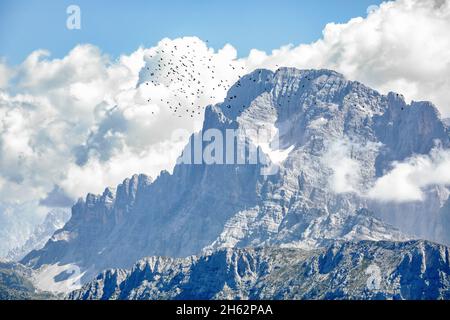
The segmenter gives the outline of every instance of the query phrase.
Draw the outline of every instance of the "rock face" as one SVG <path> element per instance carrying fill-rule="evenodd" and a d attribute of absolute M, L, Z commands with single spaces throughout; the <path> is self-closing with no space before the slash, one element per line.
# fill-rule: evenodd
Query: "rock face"
<path fill-rule="evenodd" d="M 284 248 L 222 249 L 209 255 L 176 259 L 157 257 L 146 258 L 137 262 L 131 270 L 116 269 L 104 271 L 95 279 L 69 295 L 69 299 L 244 299 L 450 299 L 450 252 L 448 247 L 424 241 L 399 242 L 382 242 L 363 241 L 358 243 L 348 242 L 334 244 L 324 249 L 308 251 Z"/>
<path fill-rule="evenodd" d="M 10 251 L 9 252 L 6 257 L 7 260 L 17 261 L 20 260 L 27 254 L 31 251 L 40 249 L 44 246 L 54 233 L 56 231 L 62 228 L 69 219 L 70 217 L 70 211 L 62 209 L 56 209 L 49 212 L 46 217 L 43 223 L 36 227 L 31 235 L 25 243 L 25 244 Z"/>
<path fill-rule="evenodd" d="M 33 271 L 17 263 L 5 262 L 0 261 L 0 300 L 37 300 L 54 299 L 55 297 L 51 294 L 47 292 L 41 292 L 37 290 L 30 279 L 31 279 Z"/>
<path fill-rule="evenodd" d="M 449 220 L 448 189 L 443 186 L 428 188 L 426 202 L 410 204 L 377 203 L 362 194 L 389 169 L 392 161 L 401 161 L 416 154 L 427 154 L 436 146 L 449 149 L 449 132 L 432 103 L 417 102 L 407 105 L 400 94 L 383 95 L 357 82 L 349 81 L 339 74 L 328 70 L 301 70 L 282 68 L 276 72 L 258 70 L 244 77 L 230 89 L 224 103 L 207 107 L 202 134 L 212 128 L 223 133 L 228 129 L 239 129 L 238 140 L 245 142 L 245 151 L 258 147 L 267 163 L 245 164 L 177 164 L 172 174 L 163 171 L 155 181 L 144 175 L 136 175 L 126 180 L 114 190 L 109 188 L 100 196 L 90 194 L 73 206 L 71 220 L 50 239 L 43 249 L 31 252 L 21 262 L 38 270 L 48 265 L 77 265 L 81 270 L 83 284 L 106 268 L 130 268 L 136 260 L 146 256 L 183 257 L 211 252 L 218 249 L 268 245 L 308 249 L 325 247 L 336 241 L 381 240 L 397 241 L 417 237 L 448 243 Z M 263 129 L 271 131 L 271 142 L 263 145 L 249 133 Z M 189 158 L 196 140 L 195 134 L 186 148 L 183 159 Z M 262 174 L 267 166 L 278 169 L 270 175 Z"/>

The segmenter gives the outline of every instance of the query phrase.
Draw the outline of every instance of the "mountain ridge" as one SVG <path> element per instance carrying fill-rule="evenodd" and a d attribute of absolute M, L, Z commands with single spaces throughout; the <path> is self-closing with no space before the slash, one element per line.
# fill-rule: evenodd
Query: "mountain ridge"
<path fill-rule="evenodd" d="M 450 299 L 450 252 L 448 247 L 425 241 L 418 240 L 398 243 L 385 241 L 338 242 L 325 248 L 308 251 L 299 249 L 275 248 L 266 247 L 262 248 L 222 249 L 207 255 L 183 258 L 149 257 L 139 261 L 129 270 L 115 269 L 103 271 L 95 279 L 68 295 L 68 299 L 80 299 L 85 300 L 96 299 L 136 299 L 140 300 L 155 299 L 248 299 L 252 300 L 267 299 L 436 299 Z"/>
<path fill-rule="evenodd" d="M 255 145 L 269 160 L 269 165 L 274 164 L 273 154 L 288 151 L 284 159 L 276 164 L 277 170 L 271 175 L 262 175 L 261 171 L 267 164 L 194 164 L 178 163 L 171 174 L 164 170 L 154 181 L 144 175 L 136 175 L 119 185 L 115 194 L 113 188 L 107 188 L 101 196 L 88 194 L 85 200 L 79 200 L 72 209 L 72 219 L 51 238 L 43 249 L 31 252 L 21 262 L 45 273 L 45 266 L 77 265 L 81 270 L 83 284 L 100 271 L 112 267 L 129 267 L 142 256 L 159 255 L 182 257 L 216 250 L 226 247 L 242 247 L 266 245 L 289 246 L 310 249 L 326 246 L 337 240 L 405 240 L 412 237 L 425 237 L 434 240 L 437 221 L 450 213 L 437 214 L 443 206 L 437 204 L 433 197 L 421 204 L 416 204 L 408 213 L 414 223 L 410 224 L 404 219 L 407 206 L 383 204 L 376 204 L 354 191 L 368 189 L 373 181 L 388 170 L 392 161 L 401 161 L 416 154 L 426 154 L 434 148 L 438 139 L 443 148 L 449 148 L 449 134 L 433 104 L 426 102 L 405 103 L 401 95 L 393 93 L 382 95 L 358 82 L 348 81 L 341 74 L 327 70 L 299 70 L 291 68 L 282 68 L 277 71 L 257 70 L 242 78 L 230 89 L 224 102 L 206 108 L 202 134 L 211 128 L 223 133 L 226 129 L 238 129 L 242 132 L 267 128 L 274 134 L 268 145 L 259 145 L 254 136 L 239 135 L 247 150 Z M 353 183 L 339 183 L 341 169 L 332 167 L 339 162 L 352 164 L 352 171 L 347 172 Z M 193 152 L 196 136 L 192 135 L 183 153 Z M 336 149 L 342 160 L 329 152 Z M 448 189 L 441 197 L 444 203 Z M 439 207 L 431 213 L 429 207 Z M 276 139 L 278 147 L 271 146 Z"/>

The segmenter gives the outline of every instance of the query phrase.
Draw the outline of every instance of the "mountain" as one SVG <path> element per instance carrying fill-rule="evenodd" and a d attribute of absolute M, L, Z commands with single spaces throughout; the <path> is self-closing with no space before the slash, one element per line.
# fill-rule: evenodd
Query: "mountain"
<path fill-rule="evenodd" d="M 444 120 L 443 118 L 443 122 L 447 125 L 445 126 L 450 127 L 450 118 L 446 118 Z"/>
<path fill-rule="evenodd" d="M 206 108 L 202 132 L 192 136 L 172 174 L 164 171 L 154 180 L 142 174 L 127 179 L 115 189 L 107 188 L 102 195 L 88 194 L 85 200 L 81 199 L 73 206 L 71 218 L 62 229 L 58 230 L 42 249 L 30 252 L 22 261 L 47 279 L 44 283 L 46 289 L 54 287 L 71 289 L 90 280 L 101 271 L 110 268 L 130 268 L 137 260 L 147 256 L 185 257 L 202 253 L 211 253 L 221 249 L 266 246 L 288 247 L 309 250 L 330 246 L 337 241 L 381 240 L 400 241 L 418 237 L 445 243 L 448 239 L 442 230 L 449 230 L 448 209 L 449 190 L 444 186 L 431 186 L 426 190 L 427 198 L 422 202 L 391 204 L 370 199 L 363 194 L 378 178 L 389 171 L 394 161 L 403 161 L 417 154 L 428 154 L 437 146 L 447 150 L 450 144 L 448 127 L 444 125 L 436 108 L 429 102 L 406 103 L 401 95 L 394 93 L 383 95 L 357 82 L 347 80 L 341 74 L 328 70 L 300 70 L 281 67 L 278 71 L 258 70 L 242 78 L 230 89 L 224 102 Z M 224 140 L 231 141 L 233 148 L 211 147 L 218 138 L 211 135 L 220 133 L 224 138 L 231 129 L 236 135 Z M 194 165 L 198 148 L 215 159 L 217 163 L 211 164 L 209 158 Z M 245 157 L 239 157 L 233 152 L 235 143 L 242 143 Z M 265 141 L 254 132 L 265 131 L 270 138 Z M 254 149 L 259 151 L 258 161 L 252 161 Z M 221 159 L 232 159 L 231 163 L 219 164 Z M 63 287 L 57 284 L 62 281 L 67 282 Z"/>
<path fill-rule="evenodd" d="M 70 218 L 70 211 L 63 209 L 54 209 L 48 213 L 43 223 L 42 223 L 36 227 L 31 235 L 23 245 L 10 250 L 6 257 L 7 260 L 16 261 L 20 260 L 27 254 L 32 250 L 41 249 L 51 237 L 55 231 L 61 229 Z"/>
<path fill-rule="evenodd" d="M 39 300 L 54 299 L 53 295 L 47 292 L 42 292 L 35 288 L 35 287 L 30 279 L 32 271 L 16 263 L 4 262 L 0 262 L 0 300 Z"/>
<path fill-rule="evenodd" d="M 301 249 L 271 248 L 221 249 L 211 254 L 198 257 L 178 258 L 150 257 L 138 261 L 131 270 L 113 269 L 102 272 L 95 279 L 69 295 L 69 299 L 137 299 L 141 300 L 174 299 L 331 299 L 450 299 L 450 251 L 448 247 L 424 241 L 396 242 L 382 241 L 378 242 L 364 241 L 357 243 L 351 242 L 337 243 L 323 249 L 307 251 Z"/>

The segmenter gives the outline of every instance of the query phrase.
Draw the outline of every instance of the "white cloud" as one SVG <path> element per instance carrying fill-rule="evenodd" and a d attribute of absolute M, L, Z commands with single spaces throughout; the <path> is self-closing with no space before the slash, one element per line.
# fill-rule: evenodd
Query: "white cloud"
<path fill-rule="evenodd" d="M 367 192 L 367 196 L 371 199 L 388 202 L 402 202 L 421 201 L 425 199 L 424 191 L 428 186 L 435 185 L 450 185 L 450 150 L 437 149 L 433 149 L 430 155 L 418 155 L 410 158 L 402 162 L 397 162 L 393 164 L 393 169 L 383 176 L 377 179 L 373 187 Z"/>
<path fill-rule="evenodd" d="M 102 161 L 97 157 L 92 157 L 82 167 L 72 162 L 67 168 L 67 174 L 59 183 L 68 195 L 72 197 L 78 197 L 84 194 L 88 191 L 95 193 L 99 193 L 103 191 L 106 186 L 115 186 L 125 178 L 137 173 L 153 173 L 154 179 L 161 170 L 165 170 L 176 161 L 186 143 L 187 139 L 180 141 L 164 141 L 160 143 L 156 143 L 144 149 L 137 153 L 132 151 L 126 146 L 119 151 L 114 152 L 107 161 Z"/>
<path fill-rule="evenodd" d="M 323 38 L 313 43 L 296 46 L 290 45 L 273 51 L 270 55 L 258 50 L 252 50 L 248 58 L 249 68 L 262 67 L 291 66 L 301 68 L 329 68 L 342 73 L 350 79 L 357 80 L 383 92 L 396 91 L 404 94 L 407 99 L 433 101 L 445 117 L 450 116 L 450 94 L 448 89 L 450 85 L 450 38 L 447 33 L 450 28 L 450 0 L 400 0 L 381 4 L 378 9 L 372 8 L 366 18 L 355 18 L 344 24 L 329 23 L 323 31 Z"/>
<path fill-rule="evenodd" d="M 370 166 L 366 166 L 360 165 L 365 162 L 375 158 L 381 144 L 368 141 L 363 142 L 353 141 L 342 136 L 339 140 L 334 140 L 327 144 L 326 150 L 321 159 L 323 166 L 332 170 L 328 181 L 330 189 L 336 193 L 353 193 L 364 197 L 363 191 L 367 188 L 374 171 Z"/>
<path fill-rule="evenodd" d="M 380 145 L 372 143 L 360 144 L 343 138 L 329 144 L 326 151 L 321 160 L 324 166 L 332 170 L 328 181 L 330 189 L 337 194 L 352 193 L 366 199 L 382 202 L 404 203 L 425 200 L 427 188 L 431 186 L 450 186 L 450 150 L 436 147 L 428 155 L 415 155 L 401 162 L 393 162 L 390 170 L 377 179 L 373 177 L 374 172 L 368 168 L 361 166 L 361 162 L 357 160 L 362 155 L 373 154 L 368 158 L 374 158 Z"/>
<path fill-rule="evenodd" d="M 216 52 L 197 38 L 189 37 L 174 40 L 163 39 L 153 48 L 139 48 L 133 53 L 112 61 L 97 48 L 91 45 L 78 45 L 62 59 L 52 59 L 49 53 L 43 50 L 34 51 L 21 65 L 13 68 L 0 64 L 0 210 L 0 217 L 8 212 L 20 211 L 23 203 L 32 203 L 42 209 L 45 204 L 67 203 L 68 196 L 74 199 L 84 196 L 87 192 L 100 193 L 107 186 L 114 186 L 135 173 L 145 173 L 155 177 L 164 169 L 171 169 L 185 144 L 189 135 L 200 128 L 203 118 L 203 108 L 207 105 L 222 100 L 226 92 L 226 87 L 234 83 L 242 72 L 242 63 L 236 60 L 236 51 L 230 44 Z M 180 73 L 185 78 L 174 80 L 166 76 L 169 68 L 184 68 Z M 10 218 L 1 228 L 7 229 L 14 225 Z M 4 251 L 9 240 L 0 236 L 0 242 L 5 242 Z M 179 106 L 175 115 L 170 108 L 175 105 Z M 169 63 L 170 67 L 154 68 L 159 64 L 163 65 Z M 13 75 L 14 87 L 7 87 Z M 46 201 L 50 194 L 53 201 Z M 221 90 L 216 89 L 220 83 Z M 180 134 L 186 138 L 179 139 Z"/>
<path fill-rule="evenodd" d="M 361 187 L 361 169 L 358 161 L 352 157 L 352 153 L 353 145 L 348 141 L 342 140 L 340 141 L 336 141 L 328 146 L 327 150 L 322 159 L 324 165 L 332 170 L 332 173 L 329 179 L 329 187 L 336 193 L 356 193 Z"/>
<path fill-rule="evenodd" d="M 411 98 L 430 99 L 436 102 L 443 113 L 450 114 L 450 95 L 447 89 L 450 83 L 450 40 L 446 33 L 450 28 L 450 6 L 448 1 L 420 0 L 400 0 L 384 3 L 371 11 L 367 18 L 355 18 L 344 24 L 328 23 L 323 32 L 323 38 L 311 44 L 296 46 L 289 45 L 273 51 L 270 55 L 254 49 L 247 58 L 236 60 L 237 52 L 230 44 L 216 52 L 197 38 L 163 39 L 153 48 L 140 48 L 131 54 L 112 61 L 97 48 L 91 45 L 79 45 L 62 59 L 50 59 L 48 51 L 36 50 L 14 71 L 17 84 L 12 93 L 2 91 L 0 98 L 2 120 L 0 129 L 2 154 L 0 161 L 4 181 L 0 189 L 1 200 L 10 202 L 36 199 L 51 191 L 55 185 L 63 183 L 67 192 L 74 196 L 80 196 L 89 191 L 98 192 L 100 187 L 89 190 L 71 187 L 69 177 L 73 171 L 78 173 L 78 179 L 93 180 L 88 166 L 98 166 L 97 185 L 115 184 L 125 177 L 109 178 L 111 168 L 120 166 L 121 154 L 127 154 L 127 159 L 139 164 L 152 155 L 153 151 L 170 142 L 172 131 L 182 128 L 192 132 L 200 127 L 202 117 L 196 112 L 192 117 L 175 117 L 167 107 L 167 100 L 172 104 L 203 106 L 221 100 L 226 92 L 214 90 L 220 82 L 224 87 L 233 83 L 239 75 L 260 67 L 276 68 L 276 64 L 305 68 L 331 68 L 384 91 L 397 90 Z M 177 60 L 183 60 L 189 73 L 199 72 L 197 80 L 203 85 L 186 87 L 186 78 L 174 81 L 165 75 L 175 66 L 185 68 Z M 170 168 L 174 161 L 171 157 L 164 163 L 160 160 L 153 166 L 147 162 L 140 170 L 155 176 L 161 168 Z M 13 71 L 2 62 L 0 72 L 0 84 L 8 83 Z M 191 108 L 178 108 L 186 115 L 192 112 Z M 211 66 L 215 67 L 215 78 L 211 79 Z M 162 70 L 154 70 L 159 63 Z M 133 173 L 125 170 L 123 176 Z M 337 176 L 337 189 L 341 185 Z M 151 70 L 156 74 L 149 78 Z M 202 92 L 197 99 L 198 89 Z M 347 160 L 343 164 L 352 165 Z"/>

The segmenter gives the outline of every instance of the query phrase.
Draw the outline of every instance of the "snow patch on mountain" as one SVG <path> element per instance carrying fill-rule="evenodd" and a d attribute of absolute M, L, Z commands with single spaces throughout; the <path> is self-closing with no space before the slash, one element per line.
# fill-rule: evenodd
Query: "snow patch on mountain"
<path fill-rule="evenodd" d="M 33 284 L 39 289 L 45 291 L 67 293 L 80 288 L 82 284 L 81 279 L 86 272 L 81 272 L 81 269 L 75 264 L 68 264 L 64 265 L 56 264 L 52 264 L 50 265 L 45 265 L 34 271 L 32 278 Z"/>

